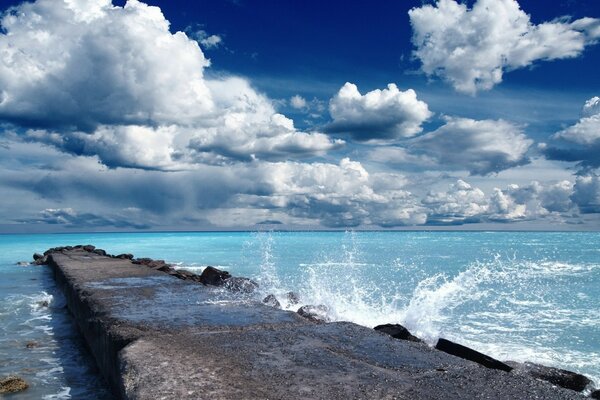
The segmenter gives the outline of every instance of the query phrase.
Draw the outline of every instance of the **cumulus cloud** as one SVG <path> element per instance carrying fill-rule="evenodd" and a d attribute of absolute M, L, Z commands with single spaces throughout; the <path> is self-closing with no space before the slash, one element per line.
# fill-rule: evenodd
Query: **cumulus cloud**
<path fill-rule="evenodd" d="M 555 141 L 551 144 L 542 144 L 541 149 L 547 158 L 564 161 L 576 161 L 583 167 L 595 167 L 600 166 L 600 98 L 594 97 L 586 102 L 582 110 L 582 118 L 575 124 L 567 128 L 556 133 L 551 137 Z"/>
<path fill-rule="evenodd" d="M 362 95 L 355 84 L 347 82 L 330 101 L 329 111 L 333 121 L 327 128 L 327 132 L 348 134 L 354 139 L 360 141 L 387 141 L 414 136 L 422 131 L 421 124 L 432 116 L 426 103 L 418 99 L 415 91 L 411 89 L 401 92 L 395 84 L 390 84 L 383 90 L 377 89 Z"/>
<path fill-rule="evenodd" d="M 520 7 L 516 0 L 477 0 L 469 10 L 467 3 L 459 3 L 454 0 L 438 0 L 435 5 L 425 5 L 410 10 L 409 14 L 413 32 L 414 55 L 422 62 L 421 70 L 428 75 L 440 77 L 448 82 L 458 91 L 473 94 L 480 90 L 488 90 L 502 81 L 504 72 L 529 66 L 535 62 L 578 57 L 587 46 L 596 44 L 600 36 L 600 18 L 584 18 L 572 21 L 566 17 L 536 25 L 531 22 L 530 17 Z"/>
<path fill-rule="evenodd" d="M 223 40 L 221 36 L 217 35 L 209 35 L 205 30 L 201 29 L 195 30 L 195 31 L 188 27 L 186 30 L 186 32 L 189 36 L 197 41 L 203 48 L 207 49 L 211 49 L 216 48 L 222 45 Z"/>
<path fill-rule="evenodd" d="M 518 125 L 502 120 L 476 120 L 464 118 L 455 118 L 449 117 L 444 125 L 434 131 L 413 139 L 409 146 L 409 150 L 416 154 L 422 154 L 436 161 L 438 165 L 455 170 L 466 170 L 475 175 L 485 175 L 528 163 L 527 152 L 533 141 L 527 138 Z"/>
<path fill-rule="evenodd" d="M 512 184 L 504 189 L 494 188 L 488 196 L 480 189 L 472 186 L 463 180 L 459 180 L 455 183 L 450 185 L 449 190 L 445 192 L 432 191 L 423 198 L 422 203 L 428 211 L 427 225 L 456 225 L 468 223 L 491 222 L 497 222 L 506 223 L 547 218 L 559 221 L 563 221 L 575 213 L 575 205 L 571 198 L 573 191 L 573 183 L 566 181 L 544 184 L 534 181 L 527 185 L 520 186 Z"/>
<path fill-rule="evenodd" d="M 23 3 L 4 15 L 1 21 L 4 32 L 0 34 L 0 119 L 18 126 L 32 128 L 27 138 L 49 143 L 76 154 L 87 155 L 97 154 L 106 165 L 162 169 L 188 168 L 195 163 L 311 156 L 321 155 L 344 142 L 331 140 L 325 134 L 298 132 L 290 120 L 276 112 L 271 101 L 251 87 L 247 81 L 239 77 L 205 78 L 204 71 L 210 64 L 197 43 L 182 32 L 171 34 L 168 22 L 159 9 L 134 0 L 129 0 L 124 7 L 113 6 L 110 0 L 70 1 L 38 0 L 32 3 Z"/>
<path fill-rule="evenodd" d="M 299 95 L 295 95 L 290 98 L 290 104 L 293 108 L 298 109 L 303 109 L 307 107 L 307 103 L 306 99 Z"/>
<path fill-rule="evenodd" d="M 427 223 L 433 225 L 449 225 L 466 223 L 471 222 L 479 222 L 482 216 L 486 214 L 488 207 L 488 200 L 482 190 L 473 187 L 463 180 L 458 180 L 456 183 L 452 184 L 447 192 L 430 192 L 422 201 L 429 211 Z"/>
<path fill-rule="evenodd" d="M 317 219 L 326 227 L 349 227 L 363 225 L 375 225 L 385 227 L 391 227 L 424 223 L 426 218 L 423 208 L 419 206 L 410 192 L 402 189 L 405 182 L 403 176 L 396 174 L 370 174 L 361 163 L 345 158 L 338 165 L 321 163 L 306 164 L 298 163 L 282 163 L 272 164 L 266 177 L 267 181 L 272 186 L 272 194 L 255 199 L 262 204 L 267 200 L 269 207 L 286 209 L 289 214 L 298 218 Z"/>
<path fill-rule="evenodd" d="M 596 172 L 588 175 L 578 176 L 575 184 L 572 199 L 578 206 L 582 213 L 600 213 L 600 178 Z"/>
<path fill-rule="evenodd" d="M 23 125 L 42 127 L 75 128 L 88 131 L 101 124 L 188 123 L 214 110 L 212 96 L 204 81 L 203 72 L 209 63 L 196 43 L 181 32 L 169 33 L 169 24 L 159 9 L 134 0 L 130 1 L 122 8 L 112 6 L 110 0 L 80 1 L 63 1 L 39 0 L 32 3 L 23 3 L 4 15 L 0 23 L 5 32 L 0 35 L 0 84 L 3 99 L 0 103 L 0 118 Z"/>

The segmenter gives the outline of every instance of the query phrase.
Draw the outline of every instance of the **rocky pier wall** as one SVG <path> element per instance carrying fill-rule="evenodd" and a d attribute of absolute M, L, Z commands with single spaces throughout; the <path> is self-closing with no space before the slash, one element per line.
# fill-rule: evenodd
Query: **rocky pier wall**
<path fill-rule="evenodd" d="M 564 382 L 551 381 L 569 372 L 540 366 L 521 364 L 508 365 L 451 342 L 440 342 L 440 350 L 427 346 L 398 325 L 386 325 L 376 330 L 345 322 L 327 323 L 292 312 L 283 310 L 253 299 L 254 282 L 243 278 L 233 278 L 226 273 L 213 269 L 200 276 L 177 270 L 162 261 L 139 259 L 127 254 L 112 257 L 90 245 L 50 249 L 43 255 L 35 255 L 37 263 L 49 265 L 67 300 L 67 304 L 103 376 L 116 398 L 125 399 L 493 399 L 582 399 L 581 385 L 589 387 L 589 381 L 582 381 L 567 390 Z M 562 377 L 570 384 L 580 375 Z"/>

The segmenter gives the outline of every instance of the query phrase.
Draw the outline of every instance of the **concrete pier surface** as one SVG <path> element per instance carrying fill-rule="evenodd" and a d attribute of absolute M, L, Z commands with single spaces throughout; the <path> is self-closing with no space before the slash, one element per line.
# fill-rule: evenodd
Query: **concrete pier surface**
<path fill-rule="evenodd" d="M 104 377 L 116 398 L 127 399 L 456 399 L 583 399 L 583 395 L 527 376 L 486 368 L 478 364 L 433 349 L 422 343 L 400 340 L 368 328 L 345 322 L 315 323 L 292 312 L 279 310 L 251 299 L 246 295 L 174 277 L 166 273 L 134 263 L 127 259 L 117 259 L 77 248 L 50 252 L 46 259 L 67 299 L 67 304 Z"/>

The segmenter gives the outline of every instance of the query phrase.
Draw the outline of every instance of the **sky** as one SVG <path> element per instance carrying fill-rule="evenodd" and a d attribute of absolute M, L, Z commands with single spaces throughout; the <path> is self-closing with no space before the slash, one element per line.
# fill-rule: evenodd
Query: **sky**
<path fill-rule="evenodd" d="M 508 0 L 360 2 L 209 0 L 191 2 L 168 0 L 38 0 L 27 2 L 0 0 L 0 233 L 148 230 L 329 229 L 600 230 L 600 4 L 597 0 L 561 1 Z"/>

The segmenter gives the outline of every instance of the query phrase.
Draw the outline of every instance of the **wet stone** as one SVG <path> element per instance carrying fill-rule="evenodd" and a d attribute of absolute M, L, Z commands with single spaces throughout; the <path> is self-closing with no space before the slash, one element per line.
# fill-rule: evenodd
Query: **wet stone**
<path fill-rule="evenodd" d="M 324 305 L 306 305 L 299 308 L 297 312 L 301 316 L 310 320 L 314 322 L 329 322 L 330 320 L 327 315 L 329 309 Z"/>
<path fill-rule="evenodd" d="M 265 297 L 262 301 L 262 303 L 275 308 L 281 308 L 281 304 L 273 294 L 269 294 L 269 295 Z"/>
<path fill-rule="evenodd" d="M 23 379 L 17 376 L 9 376 L 0 380 L 0 394 L 2 393 L 6 394 L 7 393 L 12 393 L 19 392 L 25 390 L 29 387 L 28 383 Z"/>
<path fill-rule="evenodd" d="M 440 338 L 436 344 L 435 348 L 439 350 L 464 359 L 475 362 L 487 368 L 501 370 L 509 373 L 513 368 L 502 362 L 491 357 L 460 344 L 450 341 L 446 339 Z"/>
<path fill-rule="evenodd" d="M 587 386 L 591 384 L 591 380 L 582 374 L 570 371 L 528 362 L 523 363 L 509 362 L 509 365 L 514 368 L 513 373 L 526 374 L 538 379 L 546 381 L 564 388 L 580 392 L 586 389 Z"/>
<path fill-rule="evenodd" d="M 408 329 L 403 326 L 399 324 L 387 324 L 383 325 L 375 326 L 374 330 L 387 334 L 391 336 L 396 339 L 405 340 L 416 342 L 421 342 L 421 340 L 415 336 L 410 333 Z"/>

